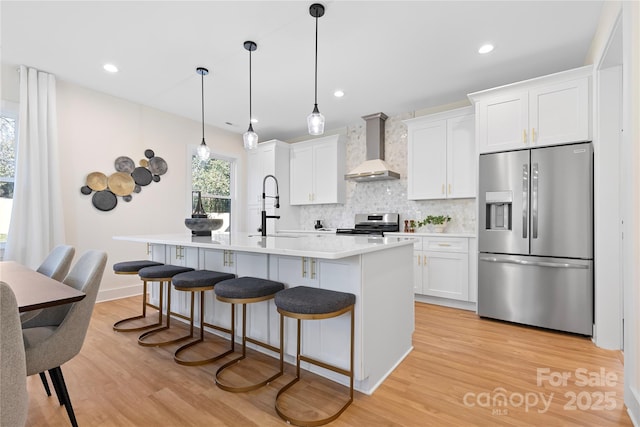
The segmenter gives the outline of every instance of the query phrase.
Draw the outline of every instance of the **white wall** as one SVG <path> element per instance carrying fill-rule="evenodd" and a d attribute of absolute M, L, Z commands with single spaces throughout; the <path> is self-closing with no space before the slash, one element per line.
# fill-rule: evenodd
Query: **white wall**
<path fill-rule="evenodd" d="M 113 235 L 168 233 L 188 233 L 183 220 L 191 213 L 186 201 L 191 198 L 187 190 L 187 145 L 197 145 L 201 140 L 201 124 L 196 122 L 58 80 L 57 89 L 59 139 L 65 224 L 67 236 L 66 243 L 75 246 L 78 255 L 91 248 L 104 250 L 109 254 L 108 264 L 128 260 L 147 258 L 146 245 L 112 240 Z M 92 204 L 90 195 L 81 195 L 80 188 L 85 184 L 87 174 L 96 171 L 109 175 L 114 172 L 114 160 L 120 156 L 128 156 L 136 162 L 144 158 L 144 149 L 151 149 L 168 163 L 168 171 L 160 180 L 142 188 L 142 192 L 133 194 L 133 200 L 127 203 L 119 197 L 116 208 L 107 212 L 98 211 Z M 207 126 L 205 130 L 205 137 L 212 151 L 238 159 L 237 184 L 239 189 L 245 189 L 245 154 L 240 135 Z M 110 299 L 142 292 L 136 276 L 115 276 L 108 267 L 102 282 L 98 300 Z M 238 206 L 245 206 L 244 191 L 239 191 Z M 244 223 L 244 216 L 237 218 L 239 224 Z M 243 209 L 236 209 L 241 214 Z"/>

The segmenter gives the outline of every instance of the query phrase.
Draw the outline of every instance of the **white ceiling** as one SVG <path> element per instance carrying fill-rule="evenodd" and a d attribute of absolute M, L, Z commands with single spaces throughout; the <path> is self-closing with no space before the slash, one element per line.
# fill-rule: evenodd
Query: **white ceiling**
<path fill-rule="evenodd" d="M 308 10 L 313 1 L 177 1 L 107 2 L 85 1 L 0 1 L 2 62 L 13 65 L 23 64 L 54 73 L 57 78 L 201 122 L 200 77 L 194 69 L 202 65 L 212 72 L 204 78 L 206 123 L 241 134 L 248 126 L 249 53 L 242 47 L 245 40 L 254 40 L 259 47 L 253 54 L 253 114 L 259 121 L 254 127 L 262 141 L 273 138 L 286 140 L 306 134 L 306 116 L 312 111 L 314 92 L 314 45 L 315 23 Z M 468 93 L 583 65 L 597 24 L 603 1 L 335 1 L 323 1 L 327 13 L 319 19 L 318 103 L 329 130 L 360 122 L 361 116 L 381 111 L 391 115 L 463 100 Z M 476 50 L 487 41 L 497 46 L 491 54 L 479 55 Z M 113 76 L 101 68 L 107 61 L 117 65 L 121 71 Z M 334 89 L 343 89 L 346 95 L 339 100 L 333 96 Z"/>

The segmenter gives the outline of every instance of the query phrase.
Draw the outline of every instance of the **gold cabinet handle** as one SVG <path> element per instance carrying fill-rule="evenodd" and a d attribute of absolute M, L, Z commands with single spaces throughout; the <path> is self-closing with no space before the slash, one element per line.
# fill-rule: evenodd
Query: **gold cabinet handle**
<path fill-rule="evenodd" d="M 441 193 L 444 194 L 445 194 L 445 184 L 442 184 Z"/>
<path fill-rule="evenodd" d="M 421 266 L 421 257 L 419 254 L 417 257 L 417 265 L 420 266 Z"/>
<path fill-rule="evenodd" d="M 302 273 L 301 271 L 302 277 L 306 277 L 306 257 L 302 257 Z"/>
<path fill-rule="evenodd" d="M 426 255 L 423 255 L 423 265 L 426 266 L 427 266 L 427 259 Z"/>
<path fill-rule="evenodd" d="M 151 253 L 151 247 L 150 243 L 145 244 L 147 245 L 147 254 L 150 255 Z"/>
<path fill-rule="evenodd" d="M 232 251 L 228 251 L 229 261 L 229 266 L 233 266 L 234 265 L 233 258 L 233 253 Z"/>
<path fill-rule="evenodd" d="M 313 257 L 311 260 L 311 279 L 315 279 L 316 277 L 316 261 Z"/>
<path fill-rule="evenodd" d="M 451 184 L 448 184 L 448 194 L 451 194 Z"/>
<path fill-rule="evenodd" d="M 524 128 L 523 130 L 523 143 L 526 144 L 527 140 L 526 130 Z"/>
<path fill-rule="evenodd" d="M 444 243 L 438 243 L 438 246 L 445 247 L 450 247 L 451 245 L 452 244 Z"/>
<path fill-rule="evenodd" d="M 535 128 L 532 128 L 531 133 L 531 137 L 532 143 L 535 143 L 536 138 L 535 133 Z"/>

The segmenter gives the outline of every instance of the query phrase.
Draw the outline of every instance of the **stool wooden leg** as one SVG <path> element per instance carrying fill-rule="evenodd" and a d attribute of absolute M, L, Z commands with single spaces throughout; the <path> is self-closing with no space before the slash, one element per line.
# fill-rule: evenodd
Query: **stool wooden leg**
<path fill-rule="evenodd" d="M 271 345 L 246 336 L 246 304 L 242 303 L 242 352 L 240 356 L 224 364 L 216 371 L 215 380 L 216 384 L 223 390 L 236 393 L 254 390 L 268 384 L 282 375 L 284 371 L 283 352 L 283 322 L 281 318 L 280 331 L 280 347 L 271 346 Z M 280 359 L 279 364 L 279 371 L 270 377 L 259 382 L 246 386 L 234 386 L 223 383 L 219 378 L 222 372 L 246 358 L 246 343 L 249 342 L 275 352 L 279 352 Z M 232 303 L 232 307 L 236 304 Z"/>
<path fill-rule="evenodd" d="M 200 291 L 200 335 L 198 339 L 188 343 L 177 349 L 174 354 L 174 361 L 179 364 L 189 366 L 195 366 L 202 365 L 216 361 L 234 352 L 234 346 L 233 344 L 234 338 L 232 330 L 227 330 L 218 326 L 217 329 L 231 333 L 231 348 L 224 352 L 208 359 L 194 360 L 190 361 L 184 359 L 179 356 L 183 351 L 195 345 L 204 341 L 204 291 Z M 193 334 L 193 320 L 194 316 L 193 309 L 193 300 L 195 292 L 192 292 L 192 307 L 191 318 L 192 336 Z M 234 311 L 232 307 L 232 325 L 233 323 Z"/>
<path fill-rule="evenodd" d="M 142 315 L 135 316 L 120 320 L 113 325 L 113 330 L 119 332 L 123 332 L 138 331 L 155 327 L 162 325 L 162 310 L 160 304 L 159 311 L 159 317 L 156 323 L 135 327 L 128 328 L 120 326 L 131 321 L 146 318 L 146 308 L 148 304 L 147 297 L 147 280 L 143 280 L 142 311 Z M 162 294 L 162 281 L 160 287 L 160 291 Z"/>

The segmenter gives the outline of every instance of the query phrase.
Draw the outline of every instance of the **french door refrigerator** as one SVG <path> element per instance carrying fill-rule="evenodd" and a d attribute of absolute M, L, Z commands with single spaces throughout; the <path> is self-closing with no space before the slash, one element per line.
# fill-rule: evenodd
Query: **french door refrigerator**
<path fill-rule="evenodd" d="M 478 312 L 480 316 L 592 336 L 593 314 L 593 151 L 591 142 L 480 155 L 479 168 L 479 217 Z"/>

